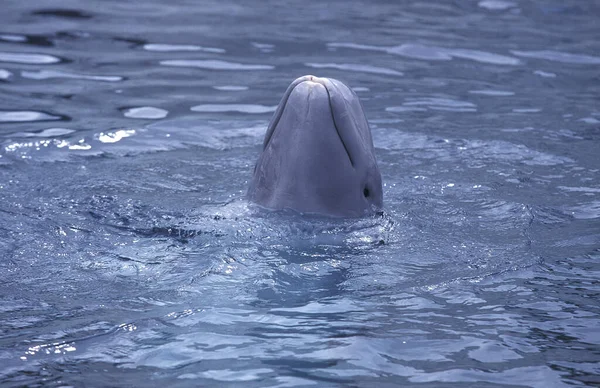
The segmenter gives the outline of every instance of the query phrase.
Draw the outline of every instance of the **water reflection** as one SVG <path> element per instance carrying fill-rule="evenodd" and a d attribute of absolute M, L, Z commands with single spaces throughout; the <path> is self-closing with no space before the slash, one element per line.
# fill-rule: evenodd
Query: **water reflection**
<path fill-rule="evenodd" d="M 519 60 L 515 58 L 503 55 L 476 50 L 466 49 L 455 49 L 409 43 L 391 47 L 375 46 L 351 43 L 329 43 L 328 46 L 334 48 L 347 48 L 361 50 L 379 51 L 394 55 L 398 55 L 414 59 L 439 61 L 442 60 L 451 60 L 454 58 L 468 59 L 479 62 L 500 65 L 516 65 L 521 64 Z"/>
<path fill-rule="evenodd" d="M 483 0 L 478 3 L 478 6 L 484 8 L 494 11 L 499 11 L 509 9 L 517 6 L 517 3 L 511 2 L 512 1 L 496 0 Z"/>
<path fill-rule="evenodd" d="M 305 63 L 306 66 L 317 69 L 325 69 L 329 68 L 338 69 L 344 71 L 353 71 L 371 73 L 378 74 L 391 75 L 402 76 L 403 73 L 395 70 L 373 66 L 368 65 L 352 64 L 321 63 Z"/>
<path fill-rule="evenodd" d="M 137 107 L 133 108 L 129 108 L 122 110 L 125 117 L 133 118 L 146 119 L 161 119 L 167 117 L 168 111 L 160 108 L 152 107 Z"/>
<path fill-rule="evenodd" d="M 212 53 L 223 53 L 227 52 L 224 49 L 191 45 L 165 44 L 146 44 L 142 47 L 146 50 L 150 51 L 165 52 L 188 51 L 200 51 Z"/>
<path fill-rule="evenodd" d="M 257 113 L 257 114 L 274 112 L 277 107 L 276 105 L 272 106 L 267 106 L 252 104 L 206 104 L 202 105 L 197 105 L 190 108 L 193 112 L 208 112 L 212 113 L 225 112 L 253 113 Z"/>
<path fill-rule="evenodd" d="M 165 60 L 160 62 L 160 65 L 182 67 L 190 67 L 213 70 L 240 70 L 244 71 L 255 70 L 270 70 L 274 68 L 274 66 L 261 64 L 249 64 L 237 63 L 220 60 Z"/>
<path fill-rule="evenodd" d="M 62 120 L 63 117 L 50 114 L 45 112 L 31 111 L 0 111 L 0 122 L 24 122 L 43 121 Z"/>
<path fill-rule="evenodd" d="M 9 79 L 12 75 L 13 74 L 9 71 L 4 69 L 0 69 L 0 80 L 5 80 Z"/>
<path fill-rule="evenodd" d="M 0 51 L 0 62 L 10 62 L 24 64 L 52 64 L 56 63 L 61 62 L 60 58 L 51 55 L 30 53 L 8 52 Z"/>
<path fill-rule="evenodd" d="M 501 97 L 512 96 L 516 93 L 510 91 L 496 90 L 470 90 L 469 93 L 488 96 Z"/>
<path fill-rule="evenodd" d="M 48 128 L 43 130 L 39 132 L 18 132 L 13 134 L 13 136 L 24 137 L 57 137 L 70 134 L 76 131 L 72 129 L 62 128 L 56 127 L 58 128 Z"/>
<path fill-rule="evenodd" d="M 78 74 L 60 71 L 52 70 L 41 70 L 36 72 L 30 71 L 22 71 L 21 74 L 22 77 L 36 80 L 43 80 L 57 78 L 66 78 L 71 79 L 90 80 L 96 81 L 115 82 L 121 81 L 125 78 L 118 76 L 102 76 L 98 75 Z"/>
<path fill-rule="evenodd" d="M 249 89 L 249 87 L 247 86 L 226 85 L 225 85 L 221 86 L 213 86 L 214 89 L 221 91 L 244 91 Z"/>
<path fill-rule="evenodd" d="M 517 56 L 528 58 L 541 59 L 563 63 L 596 65 L 600 64 L 600 57 L 581 54 L 573 54 L 549 50 L 531 51 L 525 51 L 513 50 L 512 53 Z"/>

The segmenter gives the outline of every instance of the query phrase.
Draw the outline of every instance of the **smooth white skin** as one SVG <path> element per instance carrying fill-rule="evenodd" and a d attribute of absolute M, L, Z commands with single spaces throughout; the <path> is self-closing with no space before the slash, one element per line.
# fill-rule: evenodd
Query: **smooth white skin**
<path fill-rule="evenodd" d="M 334 79 L 305 76 L 297 79 L 288 88 L 273 117 L 266 134 L 262 152 L 258 160 L 247 195 L 251 201 L 270 209 L 292 209 L 299 212 L 346 217 L 357 217 L 371 214 L 383 207 L 381 176 L 375 157 L 370 129 L 358 97 L 346 85 Z"/>

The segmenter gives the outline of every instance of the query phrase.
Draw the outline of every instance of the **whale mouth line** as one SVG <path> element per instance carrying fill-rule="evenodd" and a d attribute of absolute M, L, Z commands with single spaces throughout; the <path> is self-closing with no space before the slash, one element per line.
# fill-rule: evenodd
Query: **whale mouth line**
<path fill-rule="evenodd" d="M 293 90 L 299 85 L 305 82 L 314 82 L 323 86 L 327 94 L 329 109 L 334 127 L 339 139 L 343 146 L 352 167 L 354 167 L 354 162 L 346 144 L 344 141 L 337 123 L 331 101 L 332 97 L 325 81 L 321 78 L 312 75 L 303 77 L 301 79 L 298 83 L 291 85 L 286 92 L 280 104 L 281 109 L 278 108 L 273 119 L 268 128 L 263 145 L 263 149 L 266 149 L 281 118 L 285 107 Z M 333 84 L 332 87 L 336 87 Z"/>
<path fill-rule="evenodd" d="M 329 90 L 326 85 L 322 84 L 324 87 L 327 93 L 328 97 L 328 102 L 333 123 L 337 134 L 342 144 L 350 162 L 351 166 L 354 167 L 354 163 L 347 146 L 342 137 L 336 121 L 331 102 L 331 95 Z"/>

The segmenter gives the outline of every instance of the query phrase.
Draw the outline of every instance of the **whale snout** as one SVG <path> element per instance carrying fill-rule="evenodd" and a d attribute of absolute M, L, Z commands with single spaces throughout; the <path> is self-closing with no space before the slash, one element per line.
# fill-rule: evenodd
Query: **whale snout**
<path fill-rule="evenodd" d="M 381 208 L 383 204 L 382 196 L 381 177 L 376 160 L 369 126 L 358 98 L 347 86 L 337 80 L 308 75 L 295 79 L 287 89 L 268 127 L 263 146 L 248 193 L 251 200 L 268 208 L 277 209 L 290 208 L 301 212 L 325 214 L 340 216 L 359 216 L 371 213 Z"/>

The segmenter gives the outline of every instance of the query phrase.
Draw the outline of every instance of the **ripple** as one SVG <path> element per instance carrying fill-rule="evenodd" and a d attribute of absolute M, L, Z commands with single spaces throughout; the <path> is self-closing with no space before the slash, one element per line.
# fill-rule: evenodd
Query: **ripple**
<path fill-rule="evenodd" d="M 522 386 L 534 387 L 549 386 L 566 386 L 562 382 L 559 373 L 546 366 L 533 366 L 529 367 L 521 367 L 504 370 L 500 372 L 490 373 L 488 371 L 473 369 L 451 369 L 427 373 L 421 373 L 409 378 L 409 381 L 417 383 L 436 382 L 437 384 L 444 383 L 476 383 L 487 382 L 491 384 Z"/>
<path fill-rule="evenodd" d="M 242 370 L 243 371 L 227 369 L 215 369 L 198 373 L 188 373 L 178 376 L 179 379 L 192 379 L 196 380 L 201 377 L 222 382 L 244 382 L 260 380 L 264 380 L 267 375 L 275 373 L 273 369 L 257 368 L 258 369 Z"/>
<path fill-rule="evenodd" d="M 247 86 L 226 85 L 225 85 L 221 86 L 213 86 L 214 89 L 221 91 L 244 91 L 249 89 L 249 87 Z"/>
<path fill-rule="evenodd" d="M 252 46 L 258 49 L 262 52 L 264 53 L 268 53 L 273 52 L 274 47 L 276 47 L 272 44 L 263 43 L 255 42 L 251 42 Z"/>
<path fill-rule="evenodd" d="M 274 66 L 261 64 L 246 64 L 217 60 L 166 60 L 160 62 L 160 65 L 182 67 L 192 67 L 213 70 L 269 70 L 274 69 Z"/>
<path fill-rule="evenodd" d="M 196 45 L 189 45 L 167 44 L 146 44 L 142 47 L 148 51 L 165 52 L 188 51 L 197 51 L 213 53 L 225 53 L 226 50 L 219 48 L 198 46 Z"/>
<path fill-rule="evenodd" d="M 49 64 L 61 62 L 60 58 L 54 56 L 42 54 L 21 53 L 9 52 L 0 52 L 0 62 L 9 62 L 25 64 Z"/>
<path fill-rule="evenodd" d="M 125 128 L 113 131 L 103 131 L 90 136 L 56 137 L 73 131 L 59 128 L 46 130 L 39 133 L 14 133 L 10 136 L 18 136 L 32 138 L 27 140 L 10 141 L 0 147 L 0 159 L 4 153 L 18 159 L 34 159 L 38 161 L 66 161 L 74 156 L 127 155 L 150 153 L 185 148 L 191 145 L 218 150 L 223 150 L 244 147 L 253 147 L 262 143 L 267 122 L 263 120 L 252 121 L 248 119 L 233 125 L 231 121 L 218 125 L 201 120 L 196 117 L 188 117 L 184 119 L 167 120 L 158 120 L 144 128 Z"/>
<path fill-rule="evenodd" d="M 0 385 L 35 386 L 62 379 L 65 386 L 85 380 L 136 382 L 145 367 L 164 386 L 232 385 L 239 381 L 259 386 L 411 385 L 442 386 L 557 386 L 594 384 L 600 372 L 594 353 L 599 346 L 597 290 L 600 277 L 600 185 L 593 143 L 599 133 L 600 109 L 595 102 L 597 65 L 572 65 L 513 56 L 509 49 L 554 49 L 600 56 L 592 43 L 593 6 L 549 4 L 509 0 L 524 9 L 489 10 L 475 2 L 413 2 L 402 11 L 388 1 L 356 9 L 357 2 L 306 3 L 308 14 L 284 5 L 270 26 L 258 19 L 275 12 L 269 5 L 223 3 L 193 10 L 167 2 L 119 2 L 117 7 L 94 7 L 81 2 L 10 2 L 0 33 L 27 33 L 25 44 L 0 40 L 0 50 L 55 55 L 67 63 L 58 65 L 1 63 L 10 78 L 0 81 L 0 112 L 21 110 L 73 115 L 73 121 L 9 123 L 0 128 L 0 323 L 2 333 Z M 243 199 L 277 95 L 296 72 L 308 71 L 305 62 L 321 65 L 372 65 L 405 72 L 405 77 L 332 67 L 314 71 L 342 74 L 354 79 L 363 93 L 384 178 L 385 220 L 296 220 L 285 214 L 263 213 Z M 216 70 L 158 65 L 161 60 L 221 59 L 237 63 L 275 65 L 271 71 Z M 324 32 L 330 41 L 353 41 L 382 46 L 411 42 L 424 44 L 403 47 L 408 55 L 338 48 L 337 53 L 318 46 Z M 490 51 L 519 59 L 523 66 L 487 65 L 432 46 Z M 31 11 L 50 7 L 80 8 L 96 17 L 92 21 L 31 15 Z M 168 115 L 161 119 L 127 118 L 128 111 L 161 106 Z M 226 47 L 228 55 L 198 50 L 202 46 Z M 127 81 L 87 78 L 79 81 L 72 76 L 92 77 L 126 76 Z M 540 113 L 511 113 L 512 108 L 544 108 Z M 528 45 L 512 45 L 506 35 L 521 36 Z M 379 20 L 377 28 L 357 34 L 368 21 Z M 191 43 L 172 47 L 144 47 L 153 43 Z M 556 79 L 535 73 L 537 69 L 556 72 Z M 441 59 L 410 60 L 410 55 L 436 56 Z M 125 34 L 131 41 L 114 40 L 115 34 Z M 536 209 L 556 212 L 545 218 Z M 553 47 L 553 38 L 569 37 Z M 563 14 L 546 15 L 558 6 Z M 125 20 L 136 20 L 119 31 Z"/>
<path fill-rule="evenodd" d="M 44 112 L 34 111 L 0 111 L 0 122 L 30 122 L 37 121 L 60 120 L 64 117 L 52 115 Z"/>
<path fill-rule="evenodd" d="M 393 107 L 386 107 L 384 111 L 396 113 L 413 112 L 426 111 L 428 110 L 425 108 L 415 107 L 395 106 L 391 106 Z"/>
<path fill-rule="evenodd" d="M 469 102 L 444 98 L 427 97 L 423 98 L 418 98 L 410 99 L 402 104 L 402 107 L 387 107 L 385 111 L 394 112 L 419 111 L 425 110 L 420 106 L 424 106 L 429 109 L 438 110 L 460 112 L 474 112 L 477 110 L 475 104 Z"/>
<path fill-rule="evenodd" d="M 593 117 L 587 117 L 577 120 L 583 122 L 587 124 L 600 124 L 600 120 L 597 119 Z"/>
<path fill-rule="evenodd" d="M 485 8 L 491 10 L 504 10 L 517 6 L 517 4 L 513 2 L 508 1 L 496 0 L 483 0 L 478 3 L 478 7 Z"/>
<path fill-rule="evenodd" d="M 500 65 L 516 65 L 521 63 L 517 58 L 477 50 L 465 49 L 456 49 L 422 45 L 409 43 L 391 47 L 364 45 L 352 43 L 328 43 L 329 47 L 349 48 L 353 49 L 379 51 L 415 59 L 426 60 L 450 60 L 454 58 L 469 59 L 478 62 Z"/>
<path fill-rule="evenodd" d="M 403 73 L 395 70 L 381 67 L 377 67 L 368 65 L 352 64 L 321 63 L 305 63 L 306 66 L 319 69 L 324 68 L 332 68 L 347 71 L 352 71 L 369 73 L 387 75 L 391 75 L 402 76 Z"/>
<path fill-rule="evenodd" d="M 600 57 L 591 56 L 582 54 L 573 54 L 556 51 L 549 50 L 533 51 L 526 51 L 510 50 L 514 55 L 528 58 L 541 59 L 558 62 L 564 63 L 579 64 L 590 64 L 595 65 L 600 64 Z"/>
<path fill-rule="evenodd" d="M 514 162 L 519 161 L 526 165 L 553 166 L 573 162 L 570 158 L 564 157 L 538 151 L 519 144 L 514 144 L 503 141 L 492 141 L 488 142 L 482 141 L 473 141 L 468 142 L 465 150 L 467 154 L 471 154 L 474 158 L 485 159 L 490 158 L 507 162 Z"/>
<path fill-rule="evenodd" d="M 551 166 L 574 162 L 571 159 L 564 157 L 542 152 L 529 148 L 524 145 L 511 143 L 503 141 L 488 141 L 476 140 L 465 143 L 464 151 L 466 155 L 470 155 L 474 158 L 483 159 L 494 159 L 506 162 L 514 162 L 519 161 L 526 165 Z"/>
<path fill-rule="evenodd" d="M 31 12 L 34 15 L 47 16 L 64 18 L 71 19 L 89 19 L 93 16 L 79 10 L 73 9 L 62 9 L 56 8 L 58 9 L 43 9 Z"/>
<path fill-rule="evenodd" d="M 9 34 L 0 34 L 0 40 L 8 42 L 25 42 L 27 41 L 27 37 L 23 35 Z"/>
<path fill-rule="evenodd" d="M 148 119 L 161 119 L 166 117 L 170 113 L 166 110 L 159 108 L 144 106 L 146 107 L 137 107 L 125 109 L 123 112 L 124 116 L 129 118 Z"/>
<path fill-rule="evenodd" d="M 563 361 L 565 362 L 557 361 L 553 361 L 552 363 L 559 366 L 563 367 L 569 370 L 581 370 L 593 376 L 600 376 L 600 364 L 592 362 L 591 363 L 579 362 L 575 362 Z"/>
<path fill-rule="evenodd" d="M 148 133 L 140 135 L 144 141 L 142 146 L 148 148 L 147 141 L 144 136 L 152 136 L 153 141 L 157 141 L 168 136 L 168 144 L 169 148 L 191 145 L 221 150 L 242 147 L 255 146 L 262 143 L 267 122 L 263 120 L 257 121 L 251 121 L 248 119 L 239 121 L 235 124 L 224 122 L 222 126 L 207 124 L 205 120 L 200 120 L 196 117 L 188 117 L 159 121 L 148 126 Z M 164 147 L 165 143 L 159 142 L 157 146 Z"/>
<path fill-rule="evenodd" d="M 30 137 L 45 137 L 45 138 L 61 136 L 69 134 L 76 131 L 72 129 L 61 128 L 57 127 L 55 128 L 48 128 L 43 130 L 39 132 L 21 132 L 13 134 L 13 136 Z"/>
<path fill-rule="evenodd" d="M 555 73 L 540 71 L 542 70 L 537 70 L 533 72 L 535 73 L 534 74 L 542 77 L 549 78 L 555 78 L 556 76 L 556 74 Z"/>
<path fill-rule="evenodd" d="M 422 105 L 429 105 L 451 107 L 475 107 L 475 105 L 469 102 L 462 101 L 450 99 L 442 98 L 424 97 L 426 98 L 420 98 L 410 99 L 406 102 L 402 104 L 407 106 Z"/>
<path fill-rule="evenodd" d="M 573 187 L 563 186 L 559 186 L 556 188 L 570 192 L 574 192 L 593 193 L 600 193 L 600 188 L 582 187 Z"/>
<path fill-rule="evenodd" d="M 21 77 L 38 80 L 43 80 L 57 78 L 77 79 L 86 80 L 100 81 L 111 82 L 115 82 L 122 81 L 125 77 L 117 76 L 107 76 L 93 75 L 70 73 L 61 71 L 51 70 L 42 70 L 37 72 L 25 71 L 21 71 Z"/>
<path fill-rule="evenodd" d="M 502 55 L 475 50 L 463 49 L 452 49 L 447 51 L 450 56 L 465 59 L 470 59 L 478 62 L 501 65 L 517 65 L 521 63 L 518 59 Z"/>
<path fill-rule="evenodd" d="M 12 76 L 12 73 L 7 70 L 3 69 L 0 69 L 0 80 L 5 80 Z"/>
<path fill-rule="evenodd" d="M 191 110 L 195 112 L 212 113 L 231 112 L 248 113 L 257 114 L 274 112 L 278 106 L 269 106 L 253 104 L 204 104 L 202 105 L 193 106 Z"/>
<path fill-rule="evenodd" d="M 470 90 L 469 93 L 482 95 L 491 96 L 511 96 L 515 94 L 515 93 L 510 91 L 494 90 Z"/>
<path fill-rule="evenodd" d="M 376 147 L 388 150 L 402 151 L 407 157 L 422 158 L 429 160 L 433 158 L 439 161 L 444 161 L 453 163 L 457 162 L 456 150 L 460 152 L 460 160 L 469 163 L 476 161 L 481 161 L 497 163 L 520 163 L 526 165 L 551 166 L 573 163 L 573 159 L 531 149 L 524 145 L 511 143 L 506 141 L 488 140 L 441 139 L 420 134 L 416 134 L 400 131 L 396 129 L 380 128 L 373 131 L 373 140 Z"/>
<path fill-rule="evenodd" d="M 450 60 L 453 58 L 446 53 L 433 47 L 410 44 L 404 44 L 399 46 L 389 47 L 376 46 L 356 44 L 354 43 L 328 43 L 328 47 L 341 48 L 346 48 L 362 50 L 369 50 L 385 52 L 392 54 L 400 55 L 415 59 L 430 60 Z"/>
<path fill-rule="evenodd" d="M 539 108 L 516 108 L 511 110 L 513 111 L 511 112 L 518 113 L 537 113 L 541 111 L 541 109 Z"/>

